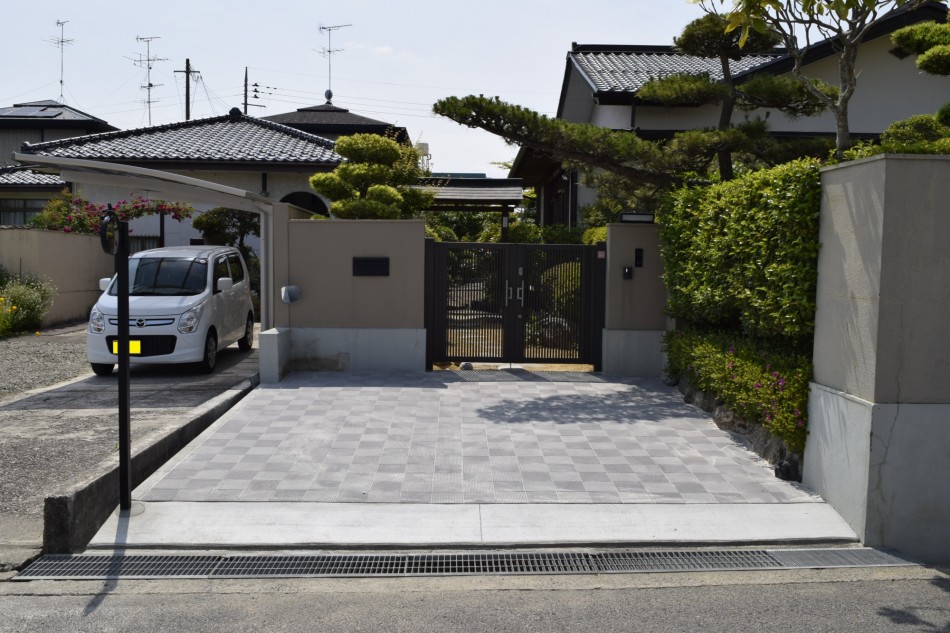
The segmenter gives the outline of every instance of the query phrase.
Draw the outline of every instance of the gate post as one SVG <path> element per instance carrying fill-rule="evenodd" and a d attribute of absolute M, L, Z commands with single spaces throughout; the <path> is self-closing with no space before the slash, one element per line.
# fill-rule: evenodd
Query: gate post
<path fill-rule="evenodd" d="M 950 339 L 946 328 L 950 306 L 950 216 L 945 205 L 950 196 L 950 156 L 879 156 L 823 169 L 813 381 L 809 401 L 809 433 L 804 457 L 803 484 L 820 493 L 841 515 L 868 546 L 892 547 L 925 562 L 950 562 Z"/>

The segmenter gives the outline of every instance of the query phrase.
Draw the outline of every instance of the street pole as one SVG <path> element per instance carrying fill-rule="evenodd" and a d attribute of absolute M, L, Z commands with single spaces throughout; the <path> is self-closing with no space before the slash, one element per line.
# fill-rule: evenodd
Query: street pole
<path fill-rule="evenodd" d="M 130 425 L 130 382 L 129 269 L 129 233 L 128 222 L 119 220 L 110 206 L 101 221 L 100 236 L 103 248 L 107 253 L 114 254 L 117 279 L 117 299 L 118 337 L 117 344 L 118 366 L 119 476 L 120 510 L 131 510 L 131 448 Z M 108 233 L 110 225 L 114 232 L 110 242 Z"/>

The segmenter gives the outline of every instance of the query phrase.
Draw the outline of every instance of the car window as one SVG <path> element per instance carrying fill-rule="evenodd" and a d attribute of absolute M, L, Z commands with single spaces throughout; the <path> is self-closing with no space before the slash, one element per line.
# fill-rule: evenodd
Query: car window
<path fill-rule="evenodd" d="M 214 268 L 213 289 L 217 292 L 218 280 L 230 276 L 227 263 L 227 256 L 221 256 L 215 259 Z"/>
<path fill-rule="evenodd" d="M 162 295 L 171 296 L 187 296 L 200 294 L 206 288 L 207 270 L 207 260 L 199 260 L 175 258 L 131 258 L 129 264 L 129 288 L 130 296 Z M 111 285 L 110 294 L 114 296 L 118 293 L 117 283 Z"/>
<path fill-rule="evenodd" d="M 244 271 L 240 261 L 238 255 L 234 254 L 230 254 L 228 257 L 231 273 L 234 284 L 238 284 L 244 280 Z"/>

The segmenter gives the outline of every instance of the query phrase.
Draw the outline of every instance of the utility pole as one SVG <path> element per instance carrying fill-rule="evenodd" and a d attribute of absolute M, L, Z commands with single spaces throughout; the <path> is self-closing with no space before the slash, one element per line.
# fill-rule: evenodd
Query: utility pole
<path fill-rule="evenodd" d="M 151 36 L 145 37 L 137 36 L 135 41 L 145 42 L 147 51 L 145 58 L 142 58 L 140 53 L 138 60 L 132 60 L 134 64 L 146 68 L 147 74 L 146 85 L 140 87 L 147 90 L 147 98 L 146 102 L 148 113 L 149 126 L 152 126 L 151 109 L 152 102 L 151 94 L 152 89 L 164 85 L 151 83 L 151 72 L 153 63 L 159 61 L 167 61 L 167 58 L 152 57 L 150 51 L 150 44 L 152 40 L 159 39 L 159 36 Z"/>
<path fill-rule="evenodd" d="M 340 24 L 342 25 L 324 26 L 320 25 L 318 29 L 322 32 L 326 30 L 328 38 L 328 46 L 321 49 L 320 54 L 328 59 L 328 87 L 325 93 L 328 103 L 332 102 L 332 55 L 343 51 L 343 49 L 332 49 L 332 32 L 344 28 L 351 27 L 353 24 Z"/>
<path fill-rule="evenodd" d="M 64 27 L 67 21 L 56 20 L 56 24 L 60 29 L 60 37 L 47 40 L 60 50 L 60 88 L 59 102 L 65 104 L 64 91 L 64 53 L 65 47 L 71 45 L 76 40 L 64 38 Z"/>
<path fill-rule="evenodd" d="M 185 94 L 186 98 L 185 109 L 185 120 L 188 121 L 191 117 L 191 92 L 190 88 L 192 75 L 199 75 L 199 71 L 192 69 L 189 58 L 186 58 L 185 70 L 174 70 L 175 73 L 185 73 Z"/>
<path fill-rule="evenodd" d="M 243 104 L 244 108 L 243 113 L 247 115 L 249 106 L 258 107 L 267 107 L 263 104 L 255 104 L 249 103 L 248 67 L 245 67 L 244 84 L 244 95 Z M 254 83 L 254 93 L 253 98 L 258 99 L 258 84 Z"/>

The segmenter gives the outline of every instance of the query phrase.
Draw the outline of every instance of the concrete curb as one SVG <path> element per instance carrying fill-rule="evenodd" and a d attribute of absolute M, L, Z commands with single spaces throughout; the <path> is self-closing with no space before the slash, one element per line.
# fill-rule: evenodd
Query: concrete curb
<path fill-rule="evenodd" d="M 62 492 L 46 496 L 44 506 L 43 553 L 48 554 L 72 553 L 83 549 L 113 513 L 118 503 L 119 477 L 118 456 L 100 466 L 99 472 L 88 479 Z M 256 373 L 247 379 L 193 410 L 190 419 L 175 430 L 132 454 L 132 488 L 141 484 L 167 461 L 242 399 L 260 383 L 260 373 Z"/>

